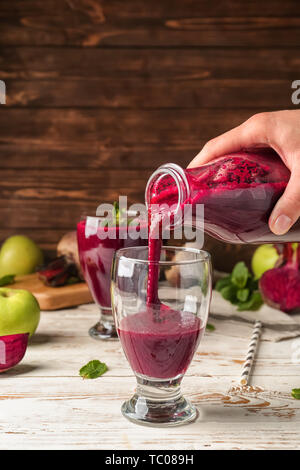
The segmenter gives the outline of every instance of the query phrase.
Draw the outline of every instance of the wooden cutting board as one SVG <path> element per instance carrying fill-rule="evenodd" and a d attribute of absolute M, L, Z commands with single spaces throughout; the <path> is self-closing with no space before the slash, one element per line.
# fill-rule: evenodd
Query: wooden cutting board
<path fill-rule="evenodd" d="M 67 286 L 57 287 L 49 287 L 44 285 L 42 281 L 38 277 L 38 273 L 28 275 L 20 276 L 15 277 L 15 282 L 8 287 L 19 289 L 25 289 L 30 291 L 35 296 L 39 303 L 41 310 L 55 310 L 67 307 L 71 307 L 87 303 L 93 302 L 87 283 L 83 282 Z"/>

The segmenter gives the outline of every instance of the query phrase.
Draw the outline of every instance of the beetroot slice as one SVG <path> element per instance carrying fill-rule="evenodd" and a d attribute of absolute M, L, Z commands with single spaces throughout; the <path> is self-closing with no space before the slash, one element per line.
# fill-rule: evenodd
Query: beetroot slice
<path fill-rule="evenodd" d="M 299 247 L 293 248 L 293 244 L 289 243 L 284 246 L 282 259 L 284 263 L 280 266 L 267 271 L 263 275 L 260 280 L 259 285 L 263 298 L 266 303 L 283 311 L 288 313 L 300 308 L 300 282 L 299 259 L 300 250 Z"/>
<path fill-rule="evenodd" d="M 62 286 L 68 284 L 69 279 L 77 279 L 77 282 L 80 282 L 80 275 L 77 268 L 77 265 L 69 260 L 66 256 L 62 255 L 63 256 L 58 257 L 53 260 L 46 266 L 45 266 L 38 271 L 39 277 L 47 286 L 56 287 Z"/>
<path fill-rule="evenodd" d="M 10 369 L 21 361 L 25 354 L 28 342 L 29 333 L 23 333 L 19 334 L 15 334 L 11 335 L 0 336 L 0 372 Z"/>

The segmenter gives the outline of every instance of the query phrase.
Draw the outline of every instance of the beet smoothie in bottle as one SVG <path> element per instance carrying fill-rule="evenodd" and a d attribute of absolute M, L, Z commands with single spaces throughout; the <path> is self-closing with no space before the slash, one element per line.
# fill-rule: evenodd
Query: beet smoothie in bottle
<path fill-rule="evenodd" d="M 191 205 L 193 214 L 192 225 L 197 227 L 196 208 L 198 204 L 203 204 L 204 210 L 204 231 L 215 238 L 229 243 L 242 244 L 246 243 L 253 244 L 288 242 L 300 241 L 300 222 L 296 223 L 287 234 L 279 236 L 272 233 L 268 224 L 269 217 L 276 203 L 283 193 L 288 183 L 290 176 L 290 172 L 276 153 L 270 149 L 238 152 L 223 156 L 200 167 L 184 170 L 176 164 L 167 164 L 160 167 L 153 173 L 148 182 L 146 190 L 146 200 L 149 208 L 154 204 L 159 206 L 163 204 L 173 205 L 173 215 L 187 204 Z"/>

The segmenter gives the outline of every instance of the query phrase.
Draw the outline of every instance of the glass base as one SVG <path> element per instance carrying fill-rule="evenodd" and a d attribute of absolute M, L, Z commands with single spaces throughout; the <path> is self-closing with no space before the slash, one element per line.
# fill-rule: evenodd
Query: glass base
<path fill-rule="evenodd" d="M 130 421 L 136 424 L 154 427 L 168 427 L 184 425 L 192 422 L 196 420 L 198 416 L 198 409 L 182 396 L 180 388 L 180 384 L 182 379 L 182 375 L 175 378 L 166 380 L 149 378 L 137 374 L 137 387 L 136 392 L 131 399 L 123 403 L 121 410 L 123 415 Z"/>
<path fill-rule="evenodd" d="M 100 319 L 94 326 L 89 329 L 89 334 L 92 338 L 96 339 L 105 340 L 114 340 L 118 339 L 117 332 L 115 326 L 111 308 L 100 308 Z"/>

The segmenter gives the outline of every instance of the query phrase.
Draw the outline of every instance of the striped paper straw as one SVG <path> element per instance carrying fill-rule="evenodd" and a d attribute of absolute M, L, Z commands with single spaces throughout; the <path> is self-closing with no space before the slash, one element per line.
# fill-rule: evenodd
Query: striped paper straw
<path fill-rule="evenodd" d="M 256 320 L 255 322 L 253 331 L 246 358 L 243 368 L 241 376 L 240 383 L 242 385 L 247 385 L 249 379 L 250 373 L 255 355 L 261 331 L 262 325 L 261 321 Z"/>

